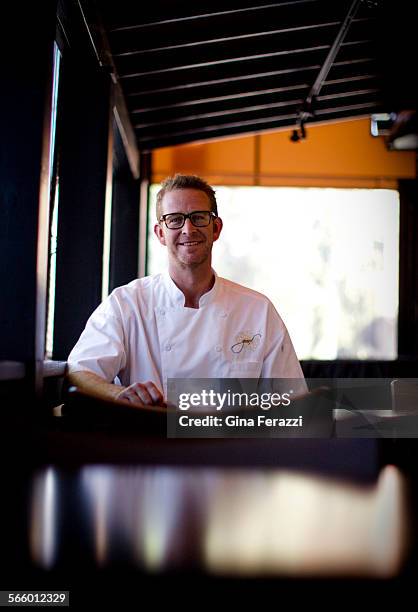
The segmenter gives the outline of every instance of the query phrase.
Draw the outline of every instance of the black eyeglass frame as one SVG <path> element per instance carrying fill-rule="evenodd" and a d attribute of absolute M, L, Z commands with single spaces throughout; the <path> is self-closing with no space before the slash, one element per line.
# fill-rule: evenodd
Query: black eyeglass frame
<path fill-rule="evenodd" d="M 198 211 L 193 211 L 189 213 L 170 213 L 163 215 L 159 218 L 159 223 L 164 222 L 167 228 L 173 230 L 177 229 L 181 229 L 184 225 L 187 218 L 189 218 L 191 222 L 194 227 L 206 227 L 210 225 L 211 218 L 214 219 L 218 218 L 218 215 L 212 211 L 203 210 L 196 210 Z M 192 219 L 192 215 L 200 213 L 205 213 L 205 214 L 209 213 L 209 219 L 207 224 L 203 225 L 196 225 Z M 172 215 L 178 215 L 183 217 L 183 223 L 179 226 L 174 228 L 167 225 L 166 218 Z"/>

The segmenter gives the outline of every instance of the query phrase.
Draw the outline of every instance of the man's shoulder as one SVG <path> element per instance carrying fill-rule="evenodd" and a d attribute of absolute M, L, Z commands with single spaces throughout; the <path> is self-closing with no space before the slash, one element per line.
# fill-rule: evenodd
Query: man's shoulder
<path fill-rule="evenodd" d="M 156 274 L 152 275 L 139 278 L 133 280 L 129 283 L 118 287 L 113 290 L 111 295 L 117 297 L 121 297 L 126 296 L 133 295 L 155 289 L 161 285 L 162 281 L 162 274 Z"/>
<path fill-rule="evenodd" d="M 110 315 L 115 312 L 117 317 L 123 312 L 126 316 L 130 313 L 139 311 L 144 312 L 154 303 L 163 290 L 163 283 L 162 274 L 158 274 L 135 279 L 129 283 L 115 288 L 106 300 L 102 303 L 101 308 Z"/>
<path fill-rule="evenodd" d="M 232 296 L 239 298 L 250 299 L 260 303 L 264 303 L 267 304 L 271 303 L 268 297 L 262 293 L 245 286 L 224 278 L 219 277 L 219 280 L 225 292 Z"/>

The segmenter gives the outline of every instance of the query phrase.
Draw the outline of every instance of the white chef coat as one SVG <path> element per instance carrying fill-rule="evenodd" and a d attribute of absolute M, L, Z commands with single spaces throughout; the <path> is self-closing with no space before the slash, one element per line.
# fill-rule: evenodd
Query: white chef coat
<path fill-rule="evenodd" d="M 117 288 L 92 314 L 80 338 L 68 358 L 69 372 L 84 371 L 92 372 L 112 383 L 117 376 L 124 387 L 136 382 L 153 381 L 167 396 L 167 378 L 303 378 L 303 374 L 284 323 L 267 297 L 255 291 L 217 276 L 212 289 L 201 297 L 198 309 L 184 307 L 184 295 L 166 272 L 134 280 L 127 285 Z"/>

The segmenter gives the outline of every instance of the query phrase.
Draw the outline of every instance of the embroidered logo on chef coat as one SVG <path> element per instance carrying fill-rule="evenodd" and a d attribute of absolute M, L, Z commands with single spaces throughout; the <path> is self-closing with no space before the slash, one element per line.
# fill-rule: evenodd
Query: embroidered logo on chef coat
<path fill-rule="evenodd" d="M 243 351 L 255 351 L 259 345 L 261 341 L 261 333 L 254 333 L 247 331 L 242 331 L 236 336 L 235 341 L 236 341 L 231 347 L 231 351 L 237 354 Z"/>

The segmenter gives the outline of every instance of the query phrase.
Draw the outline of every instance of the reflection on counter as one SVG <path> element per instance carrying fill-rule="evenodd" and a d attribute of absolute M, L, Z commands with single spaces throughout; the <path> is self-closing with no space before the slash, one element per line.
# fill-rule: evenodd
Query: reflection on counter
<path fill-rule="evenodd" d="M 45 569 L 50 569 L 54 564 L 56 559 L 57 537 L 57 473 L 53 468 L 49 468 L 39 473 L 33 478 L 32 487 L 32 496 L 30 510 L 30 523 L 29 528 L 30 540 L 29 544 L 31 553 L 33 558 L 36 563 Z"/>
<path fill-rule="evenodd" d="M 170 468 L 151 468 L 91 466 L 70 474 L 49 468 L 38 473 L 33 480 L 29 535 L 32 558 L 36 565 L 46 569 L 67 561 L 71 551 L 71 564 L 79 564 L 70 542 L 81 542 L 78 555 L 102 568 L 125 562 L 146 572 L 198 569 L 209 574 L 259 576 L 345 576 L 392 577 L 400 573 L 406 554 L 406 526 L 408 521 L 405 485 L 401 473 L 393 466 L 384 467 L 375 485 L 361 486 L 293 472 L 232 469 Z M 66 507 L 70 499 L 77 511 L 78 519 Z"/>

